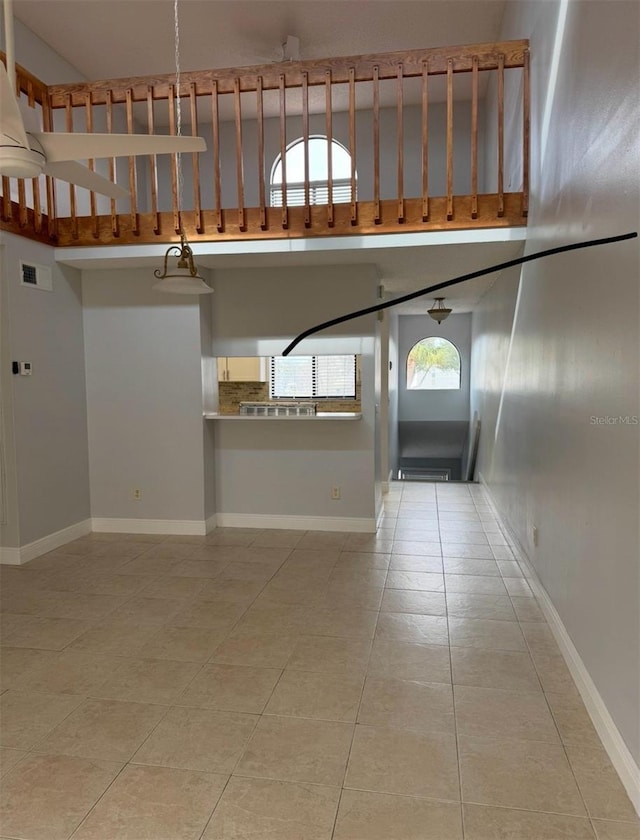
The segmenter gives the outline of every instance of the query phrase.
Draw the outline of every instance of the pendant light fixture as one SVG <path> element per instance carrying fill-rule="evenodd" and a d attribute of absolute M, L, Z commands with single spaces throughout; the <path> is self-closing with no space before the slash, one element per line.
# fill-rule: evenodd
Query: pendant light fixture
<path fill-rule="evenodd" d="M 175 294 L 193 295 L 210 294 L 213 290 L 200 275 L 194 261 L 193 251 L 189 244 L 182 225 L 182 212 L 183 182 L 181 153 L 177 153 L 177 170 L 178 192 L 177 200 L 180 223 L 180 245 L 171 245 L 167 250 L 164 257 L 163 270 L 156 269 L 153 274 L 160 280 L 152 288 L 157 291 Z M 180 87 L 180 65 L 179 48 L 180 42 L 179 29 L 178 0 L 174 0 L 175 63 L 176 71 L 175 89 L 177 97 L 176 106 L 177 137 L 182 135 L 182 123 Z M 169 259 L 173 254 L 178 256 L 176 267 L 169 269 L 168 265 Z"/>
<path fill-rule="evenodd" d="M 452 310 L 453 309 L 444 307 L 444 297 L 438 297 L 434 299 L 433 306 L 429 309 L 427 311 L 431 318 L 439 324 L 451 314 Z"/>

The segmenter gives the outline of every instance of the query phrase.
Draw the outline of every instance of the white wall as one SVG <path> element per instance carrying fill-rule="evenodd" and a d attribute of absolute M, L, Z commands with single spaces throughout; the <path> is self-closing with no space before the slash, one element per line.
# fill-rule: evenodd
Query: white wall
<path fill-rule="evenodd" d="M 388 482 L 390 469 L 389 454 L 389 401 L 389 313 L 385 311 L 382 319 L 379 323 L 379 339 L 376 344 L 376 372 L 380 379 L 380 396 L 378 402 L 378 418 L 379 438 L 376 445 L 379 450 L 379 473 L 382 482 Z"/>
<path fill-rule="evenodd" d="M 496 442 L 494 434 L 498 420 L 508 364 L 513 320 L 519 285 L 520 271 L 518 267 L 501 274 L 489 292 L 481 300 L 473 313 L 472 326 L 471 381 L 471 410 L 478 413 L 482 429 L 476 469 L 476 477 L 480 472 L 485 478 L 491 474 Z"/>
<path fill-rule="evenodd" d="M 306 329 L 377 302 L 377 268 L 372 265 L 329 265 L 225 269 L 213 271 L 215 293 L 211 297 L 213 342 L 212 351 L 215 356 L 257 356 L 280 355 L 291 340 Z M 295 355 L 361 353 L 364 338 L 373 336 L 376 321 L 375 316 L 369 316 L 332 327 L 301 342 L 294 351 Z"/>
<path fill-rule="evenodd" d="M 150 288 L 156 281 L 150 269 L 84 271 L 83 283 L 92 516 L 102 518 L 113 518 L 202 521 L 205 517 L 200 318 L 199 299 L 158 293 Z M 133 500 L 132 489 L 141 488 L 142 500 Z"/>
<path fill-rule="evenodd" d="M 4 546 L 24 545 L 86 519 L 89 515 L 89 501 L 86 402 L 83 351 L 82 300 L 79 270 L 53 264 L 53 250 L 47 246 L 9 234 L 2 234 L 2 334 L 3 356 L 2 407 L 5 423 L 6 514 L 0 542 Z M 49 292 L 20 285 L 19 259 L 52 267 L 53 291 Z M 34 370 L 30 377 L 8 375 L 11 360 L 30 361 Z"/>
<path fill-rule="evenodd" d="M 468 313 L 454 314 L 439 325 L 427 315 L 399 315 L 399 325 L 398 392 L 399 396 L 398 421 L 445 421 L 449 420 L 466 421 L 469 417 L 469 398 L 471 335 L 471 315 Z M 459 351 L 461 359 L 461 387 L 457 390 L 408 390 L 406 364 L 408 355 L 412 347 L 421 339 L 434 336 L 444 338 L 452 342 Z"/>
<path fill-rule="evenodd" d="M 388 309 L 387 314 L 389 321 L 389 367 L 388 384 L 389 402 L 388 406 L 389 450 L 389 470 L 393 472 L 393 477 L 397 476 L 398 462 L 398 409 L 399 355 L 398 351 L 399 337 L 399 314 Z"/>
<path fill-rule="evenodd" d="M 348 323 L 299 346 L 299 354 L 361 352 L 362 421 L 276 421 L 252 422 L 216 421 L 216 496 L 218 512 L 224 514 L 298 516 L 374 520 L 376 492 L 380 489 L 375 474 L 375 378 L 374 337 L 377 321 L 371 316 Z M 214 274 L 213 318 L 214 352 L 218 355 L 265 355 L 280 354 L 290 339 L 308 326 L 375 303 L 378 280 L 374 266 L 332 266 L 322 267 L 218 270 Z M 341 500 L 331 500 L 331 487 L 341 487 Z"/>
<path fill-rule="evenodd" d="M 636 764 L 640 759 L 640 653 L 638 533 L 639 426 L 593 424 L 592 418 L 640 415 L 638 384 L 638 245 L 634 241 L 535 262 L 523 269 L 508 362 L 497 423 L 488 422 L 487 404 L 495 402 L 504 351 L 509 342 L 509 310 L 513 304 L 514 284 L 497 284 L 474 323 L 475 372 L 472 408 L 485 409 L 480 454 L 481 471 L 501 511 L 522 543 Z M 638 228 L 640 149 L 638 141 L 638 3 L 572 2 L 508 3 L 502 38 L 530 36 L 532 48 L 532 197 L 527 252 L 584 239 L 613 235 Z M 539 547 L 532 546 L 532 525 L 539 528 Z M 557 75 L 551 72 L 555 45 Z"/>

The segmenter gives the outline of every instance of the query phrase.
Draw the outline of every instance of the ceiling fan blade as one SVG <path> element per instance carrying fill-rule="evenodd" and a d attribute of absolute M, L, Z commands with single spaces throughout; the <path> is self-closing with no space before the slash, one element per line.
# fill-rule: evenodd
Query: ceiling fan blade
<path fill-rule="evenodd" d="M 129 193 L 121 187 L 89 169 L 76 161 L 61 161 L 59 162 L 47 162 L 43 170 L 45 174 L 68 182 L 114 199 L 126 197 Z"/>
<path fill-rule="evenodd" d="M 158 154 L 180 152 L 198 152 L 206 150 L 205 140 L 199 137 L 180 137 L 163 135 L 125 134 L 98 134 L 37 132 L 32 135 L 41 145 L 49 162 L 96 158 Z"/>
<path fill-rule="evenodd" d="M 17 99 L 14 92 L 12 84 L 4 65 L 0 62 L 0 129 L 6 136 L 15 141 L 18 146 L 29 148 L 28 142 L 25 130 Z"/>

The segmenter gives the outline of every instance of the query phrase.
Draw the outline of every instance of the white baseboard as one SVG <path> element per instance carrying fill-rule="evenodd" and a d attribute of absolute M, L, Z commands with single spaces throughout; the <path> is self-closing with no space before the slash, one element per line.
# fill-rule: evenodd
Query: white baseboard
<path fill-rule="evenodd" d="M 12 547 L 0 547 L 0 564 L 5 565 L 21 565 L 21 553 L 20 548 Z"/>
<path fill-rule="evenodd" d="M 169 520 L 117 518 L 105 518 L 95 517 L 91 520 L 93 532 L 144 534 L 191 535 L 206 535 L 209 520 Z"/>
<path fill-rule="evenodd" d="M 216 519 L 218 527 L 299 530 L 332 531 L 342 532 L 375 533 L 376 529 L 376 520 L 371 518 L 332 517 L 250 514 L 218 513 Z"/>
<path fill-rule="evenodd" d="M 572 641 L 551 599 L 541 582 L 525 550 L 508 522 L 501 514 L 483 476 L 479 473 L 479 479 L 500 524 L 510 540 L 512 549 L 518 560 L 523 566 L 527 579 L 537 598 L 547 621 L 603 745 L 636 811 L 640 816 L 640 770 L 623 739 L 586 667 Z"/>
<path fill-rule="evenodd" d="M 213 514 L 205 520 L 205 530 L 207 534 L 214 530 L 217 525 L 217 514 Z"/>
<path fill-rule="evenodd" d="M 90 533 L 92 529 L 91 520 L 87 519 L 65 528 L 18 548 L 0 548 L 0 563 L 5 564 L 18 565 L 26 563 L 63 545 Z"/>

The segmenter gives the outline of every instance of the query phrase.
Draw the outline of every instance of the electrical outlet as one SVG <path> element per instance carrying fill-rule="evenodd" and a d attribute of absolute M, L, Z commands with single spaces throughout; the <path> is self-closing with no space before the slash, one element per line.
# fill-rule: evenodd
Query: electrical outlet
<path fill-rule="evenodd" d="M 532 528 L 532 539 L 534 547 L 537 547 L 539 542 L 539 535 L 538 528 L 535 524 Z"/>
<path fill-rule="evenodd" d="M 140 488 L 134 488 L 132 491 L 132 496 L 133 500 L 141 500 L 142 496 L 142 492 Z"/>
<path fill-rule="evenodd" d="M 339 486 L 334 486 L 331 491 L 331 499 L 334 500 L 340 500 L 341 496 L 341 490 Z"/>

